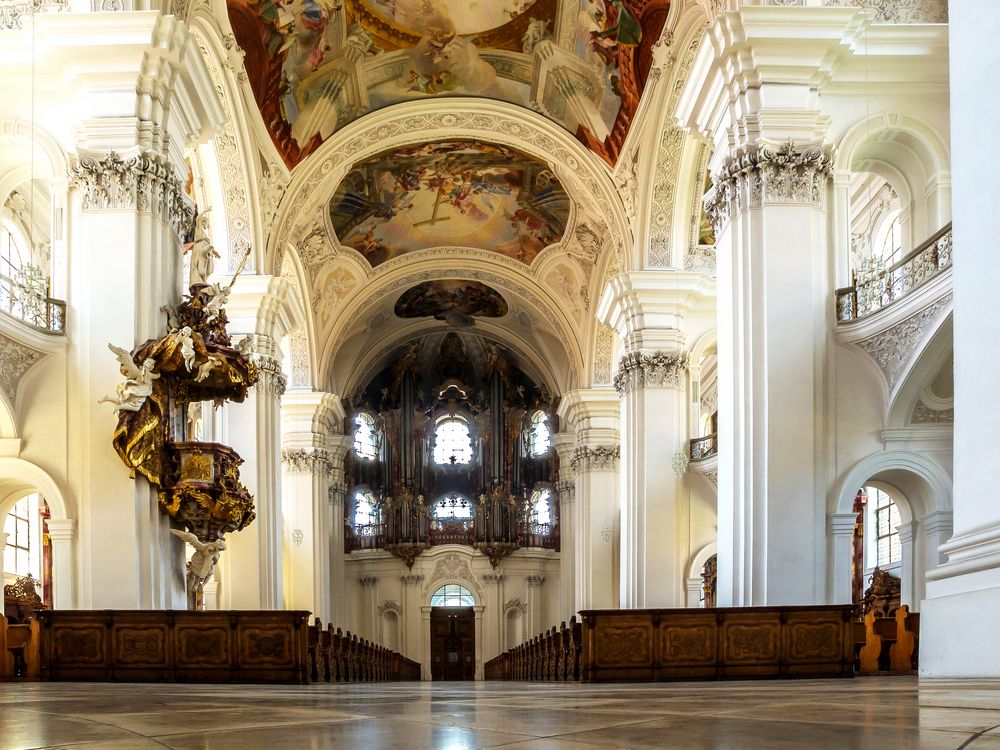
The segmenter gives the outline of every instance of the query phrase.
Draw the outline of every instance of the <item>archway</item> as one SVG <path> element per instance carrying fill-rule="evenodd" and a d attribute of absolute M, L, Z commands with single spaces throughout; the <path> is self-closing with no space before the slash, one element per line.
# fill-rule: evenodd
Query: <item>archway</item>
<path fill-rule="evenodd" d="M 477 659 L 476 648 L 476 637 L 475 598 L 470 590 L 459 584 L 446 584 L 439 587 L 430 598 L 430 665 L 431 679 L 435 681 L 465 681 L 475 679 Z"/>

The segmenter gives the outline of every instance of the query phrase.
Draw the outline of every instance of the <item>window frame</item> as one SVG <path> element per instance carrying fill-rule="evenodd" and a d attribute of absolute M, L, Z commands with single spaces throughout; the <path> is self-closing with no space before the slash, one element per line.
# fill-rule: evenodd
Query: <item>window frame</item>
<path fill-rule="evenodd" d="M 474 594 L 468 588 L 461 584 L 455 583 L 446 583 L 437 588 L 432 594 L 429 601 L 431 607 L 454 608 L 459 608 L 472 607 L 476 606 L 476 602 Z M 450 598 L 457 598 L 458 604 L 448 602 Z M 440 596 L 443 601 L 436 602 L 435 600 Z"/>
<path fill-rule="evenodd" d="M 472 420 L 463 414 L 454 412 L 448 412 L 439 416 L 434 420 L 431 441 L 431 461 L 435 467 L 466 467 L 471 465 L 475 458 L 475 434 L 473 429 Z M 442 427 L 450 423 L 456 423 L 464 426 L 468 439 L 468 450 L 466 460 L 440 460 L 438 454 L 439 437 Z"/>
<path fill-rule="evenodd" d="M 550 422 L 550 416 L 544 409 L 537 409 L 530 417 L 527 434 L 527 452 L 529 456 L 534 459 L 540 459 L 550 454 L 553 447 L 553 434 Z M 545 447 L 541 450 L 537 449 L 539 426 L 544 426 L 545 434 Z"/>
<path fill-rule="evenodd" d="M 363 461 L 375 461 L 379 460 L 380 440 L 377 417 L 367 410 L 363 410 L 356 413 L 353 418 L 354 428 L 352 435 L 352 449 L 356 458 Z M 369 426 L 371 442 L 370 445 L 370 454 L 361 452 L 360 447 L 361 443 L 359 438 L 362 422 Z"/>
<path fill-rule="evenodd" d="M 351 527 L 356 535 L 368 537 L 378 535 L 381 522 L 379 501 L 371 490 L 365 487 L 359 487 L 354 489 L 351 517 Z M 366 502 L 371 510 L 367 513 L 368 523 L 358 524 L 358 515 L 362 501 Z"/>

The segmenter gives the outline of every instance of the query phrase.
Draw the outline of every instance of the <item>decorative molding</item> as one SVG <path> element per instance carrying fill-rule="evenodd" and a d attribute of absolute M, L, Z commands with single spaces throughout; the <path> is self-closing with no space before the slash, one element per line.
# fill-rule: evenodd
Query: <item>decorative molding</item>
<path fill-rule="evenodd" d="M 941 316 L 951 309 L 952 293 L 947 295 L 902 321 L 868 338 L 858 341 L 855 345 L 871 357 L 882 371 L 886 378 L 891 391 L 899 381 L 919 342 L 924 338 L 929 327 Z"/>
<path fill-rule="evenodd" d="M 671 266 L 671 248 L 674 210 L 677 180 L 686 133 L 670 122 L 682 89 L 692 67 L 697 49 L 704 33 L 697 33 L 691 40 L 678 65 L 674 82 L 664 110 L 665 120 L 658 147 L 653 180 L 651 214 L 647 258 L 647 266 L 653 268 Z"/>
<path fill-rule="evenodd" d="M 14 30 L 21 29 L 23 24 L 22 20 L 23 16 L 32 16 L 37 13 L 69 11 L 69 0 L 0 0 L 0 30 Z"/>
<path fill-rule="evenodd" d="M 384 615 L 389 612 L 395 613 L 398 617 L 402 615 L 402 608 L 400 604 L 394 600 L 387 600 L 378 606 L 378 613 L 381 618 Z"/>
<path fill-rule="evenodd" d="M 265 392 L 270 393 L 274 398 L 279 399 L 285 392 L 287 385 L 287 381 L 282 371 L 280 361 L 276 356 L 258 355 L 258 368 L 260 372 L 260 378 L 257 386 L 263 388 Z"/>
<path fill-rule="evenodd" d="M 477 593 L 477 601 L 482 602 L 482 593 L 476 577 L 472 571 L 468 560 L 453 554 L 449 554 L 438 560 L 424 588 L 424 594 L 425 598 L 430 595 L 437 584 L 445 580 L 462 580 L 470 583 Z"/>
<path fill-rule="evenodd" d="M 529 588 L 534 587 L 541 587 L 545 581 L 545 577 L 543 575 L 534 574 L 525 576 L 525 583 Z"/>
<path fill-rule="evenodd" d="M 602 323 L 598 323 L 596 330 L 594 360 L 593 380 L 595 384 L 610 384 L 612 379 L 613 336 L 614 332 L 613 328 Z"/>
<path fill-rule="evenodd" d="M 619 394 L 623 395 L 634 390 L 650 387 L 680 388 L 683 381 L 683 376 L 687 368 L 688 356 L 686 352 L 669 352 L 660 351 L 652 353 L 634 352 L 627 353 L 621 358 L 618 370 L 614 378 L 614 385 Z"/>
<path fill-rule="evenodd" d="M 566 469 L 560 468 L 560 474 L 561 478 L 555 483 L 556 495 L 561 506 L 565 506 L 571 504 L 575 499 L 575 479 L 572 471 L 572 467 L 566 467 Z M 568 476 L 563 478 L 563 473 Z"/>
<path fill-rule="evenodd" d="M 309 450 L 298 448 L 294 449 L 281 449 L 281 462 L 290 472 L 297 473 L 324 474 L 331 475 L 334 467 L 333 459 L 329 452 L 324 449 L 316 448 Z"/>
<path fill-rule="evenodd" d="M 373 587 L 377 585 L 379 578 L 376 576 L 367 575 L 359 578 L 359 582 L 362 587 Z"/>
<path fill-rule="evenodd" d="M 274 162 L 269 162 L 264 166 L 260 189 L 260 201 L 262 218 L 265 234 L 269 233 L 282 198 L 290 181 L 290 176 L 284 167 Z"/>
<path fill-rule="evenodd" d="M 418 586 L 423 583 L 425 578 L 424 575 L 418 574 L 405 574 L 400 576 L 400 580 L 404 586 Z"/>
<path fill-rule="evenodd" d="M 684 258 L 683 265 L 685 271 L 703 273 L 713 278 L 717 277 L 717 259 L 715 246 L 707 245 L 692 245 L 688 250 Z"/>
<path fill-rule="evenodd" d="M 177 236 L 182 237 L 191 229 L 195 211 L 193 203 L 185 194 L 182 185 L 165 156 L 143 153 L 124 158 L 112 150 L 102 157 L 87 155 L 81 156 L 70 170 L 70 188 L 82 193 L 82 208 L 86 211 L 132 209 L 141 212 L 150 212 L 155 205 L 162 220 L 166 219 Z"/>
<path fill-rule="evenodd" d="M 13 405 L 15 400 L 17 389 L 23 375 L 41 359 L 46 355 L 42 352 L 38 351 L 0 333 L 0 387 L 8 396 Z"/>
<path fill-rule="evenodd" d="M 671 460 L 672 467 L 676 478 L 681 479 L 687 471 L 688 465 L 690 463 L 690 459 L 686 451 L 679 450 L 674 453 Z"/>
<path fill-rule="evenodd" d="M 490 584 L 494 584 L 499 585 L 504 579 L 504 574 L 496 574 L 488 573 L 481 576 L 480 579 L 483 583 Z"/>
<path fill-rule="evenodd" d="M 593 471 L 617 471 L 620 457 L 620 445 L 599 445 L 597 446 L 580 446 L 575 449 L 571 462 L 571 466 L 574 471 L 579 473 Z"/>
<path fill-rule="evenodd" d="M 504 610 L 505 615 L 512 610 L 517 610 L 523 614 L 527 612 L 527 604 L 519 598 L 512 598 L 505 603 Z"/>
<path fill-rule="evenodd" d="M 823 0 L 823 7 L 854 7 L 873 11 L 875 23 L 948 23 L 948 10 L 946 0 Z M 802 4 L 801 1 L 793 3 L 786 0 L 770 0 L 770 4 L 777 5 Z"/>
<path fill-rule="evenodd" d="M 827 183 L 830 177 L 833 163 L 832 148 L 819 144 L 797 144 L 790 141 L 780 145 L 765 142 L 746 148 L 738 149 L 734 155 L 729 157 L 714 179 L 712 189 L 705 195 L 705 206 L 709 219 L 718 232 L 737 212 L 771 203 L 794 203 L 820 205 L 824 201 Z"/>
<path fill-rule="evenodd" d="M 936 409 L 929 406 L 921 399 L 917 403 L 911 417 L 910 422 L 914 424 L 949 424 L 954 422 L 954 408 Z"/>
<path fill-rule="evenodd" d="M 215 139 L 225 199 L 225 208 L 229 241 L 229 271 L 235 271 L 247 247 L 252 245 L 251 211 L 244 164 L 242 160 L 231 104 L 225 90 L 223 72 L 214 54 L 210 52 L 204 40 L 198 35 L 198 43 L 207 65 L 214 89 L 223 109 L 225 120 L 222 128 Z M 253 252 L 246 260 L 245 273 L 254 273 L 256 269 Z M 229 49 L 228 38 L 225 46 Z"/>

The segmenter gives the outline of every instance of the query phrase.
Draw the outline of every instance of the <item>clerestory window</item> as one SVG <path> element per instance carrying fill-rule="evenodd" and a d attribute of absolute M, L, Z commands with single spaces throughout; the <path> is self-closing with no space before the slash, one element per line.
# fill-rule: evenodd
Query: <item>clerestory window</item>
<path fill-rule="evenodd" d="M 440 465 L 469 464 L 472 457 L 472 444 L 470 428 L 467 421 L 461 417 L 454 416 L 442 418 L 437 424 L 434 435 L 433 459 L 436 464 Z"/>
<path fill-rule="evenodd" d="M 354 447 L 355 452 L 358 457 L 365 460 L 374 460 L 377 456 L 377 433 L 375 420 L 373 416 L 362 411 L 355 418 Z"/>

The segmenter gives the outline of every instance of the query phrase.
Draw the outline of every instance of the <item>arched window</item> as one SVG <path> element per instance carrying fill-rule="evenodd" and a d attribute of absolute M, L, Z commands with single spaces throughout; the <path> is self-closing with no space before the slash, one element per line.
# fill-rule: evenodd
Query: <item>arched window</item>
<path fill-rule="evenodd" d="M 902 254 L 902 227 L 899 212 L 895 211 L 878 231 L 879 246 L 874 249 L 884 267 L 888 267 L 901 258 Z"/>
<path fill-rule="evenodd" d="M 465 419 L 455 416 L 448 416 L 438 421 L 435 429 L 434 438 L 433 459 L 436 464 L 443 465 L 466 464 L 470 463 L 472 456 L 472 446 L 471 435 L 468 423 Z"/>
<path fill-rule="evenodd" d="M 366 490 L 357 490 L 355 494 L 354 527 L 355 534 L 362 536 L 372 536 L 378 533 L 379 520 L 377 503 L 373 494 Z"/>
<path fill-rule="evenodd" d="M 360 458 L 366 460 L 374 460 L 377 456 L 377 432 L 375 419 L 370 413 L 362 412 L 355 416 L 354 448 L 356 455 Z"/>
<path fill-rule="evenodd" d="M 463 586 L 456 584 L 449 584 L 441 587 L 431 596 L 431 607 L 470 607 L 475 605 L 475 600 L 471 592 Z"/>
<path fill-rule="evenodd" d="M 545 488 L 540 488 L 533 493 L 530 500 L 529 520 L 531 533 L 536 534 L 548 534 L 551 530 L 552 523 L 551 500 L 551 493 L 549 489 Z"/>
<path fill-rule="evenodd" d="M 449 520 L 471 521 L 473 517 L 473 508 L 471 503 L 464 497 L 456 493 L 452 493 L 441 498 L 434 505 L 432 511 L 433 518 L 440 521 Z"/>
<path fill-rule="evenodd" d="M 869 542 L 866 546 L 866 568 L 873 568 L 877 566 L 882 568 L 889 567 L 901 562 L 901 543 L 898 529 L 901 519 L 898 507 L 889 494 L 883 490 L 873 486 L 866 486 L 863 490 L 867 496 L 867 525 L 871 531 L 866 535 Z"/>
<path fill-rule="evenodd" d="M 4 549 L 3 572 L 20 577 L 30 575 L 37 581 L 41 579 L 41 520 L 39 514 L 40 498 L 38 494 L 30 494 L 19 500 L 8 514 L 4 522 L 4 531 L 7 535 L 6 545 Z"/>
<path fill-rule="evenodd" d="M 540 457 L 546 454 L 549 450 L 551 446 L 551 431 L 548 422 L 548 416 L 543 410 L 538 410 L 532 416 L 529 429 L 528 444 L 528 448 L 529 454 L 533 457 Z"/>

